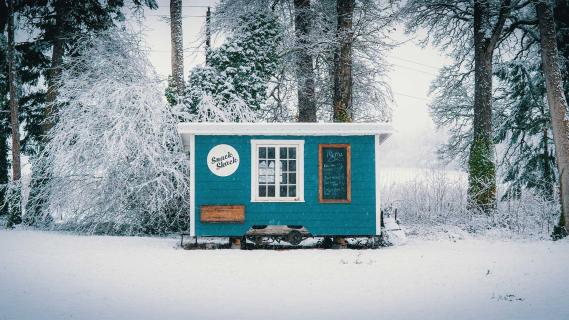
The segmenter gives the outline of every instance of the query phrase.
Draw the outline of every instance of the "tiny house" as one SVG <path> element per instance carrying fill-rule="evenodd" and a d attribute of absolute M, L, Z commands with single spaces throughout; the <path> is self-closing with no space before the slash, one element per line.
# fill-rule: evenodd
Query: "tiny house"
<path fill-rule="evenodd" d="M 249 235 L 264 235 L 263 230 L 280 233 L 291 243 L 298 243 L 303 236 L 363 236 L 372 237 L 381 234 L 381 216 L 378 172 L 380 155 L 378 146 L 392 134 L 392 128 L 388 124 L 367 123 L 182 123 L 177 126 L 185 149 L 189 153 L 190 179 L 190 202 L 191 218 L 189 234 L 193 237 L 243 237 Z"/>

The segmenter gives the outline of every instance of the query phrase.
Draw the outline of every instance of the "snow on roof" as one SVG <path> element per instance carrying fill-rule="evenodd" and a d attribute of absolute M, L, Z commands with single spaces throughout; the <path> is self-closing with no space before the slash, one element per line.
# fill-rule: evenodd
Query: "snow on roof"
<path fill-rule="evenodd" d="M 327 135 L 342 136 L 381 135 L 384 140 L 391 135 L 394 131 L 393 127 L 389 124 L 385 123 L 189 123 L 188 122 L 178 124 L 178 132 L 182 135 L 291 135 L 295 136 L 304 135 Z"/>

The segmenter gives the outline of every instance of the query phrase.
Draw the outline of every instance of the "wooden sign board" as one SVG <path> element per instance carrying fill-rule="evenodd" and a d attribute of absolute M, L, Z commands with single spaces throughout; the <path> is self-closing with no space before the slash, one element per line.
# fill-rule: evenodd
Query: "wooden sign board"
<path fill-rule="evenodd" d="M 244 223 L 245 215 L 245 207 L 242 205 L 201 205 L 200 208 L 200 221 L 203 223 Z"/>
<path fill-rule="evenodd" d="M 322 203 L 351 203 L 351 153 L 349 144 L 319 144 L 319 201 Z"/>

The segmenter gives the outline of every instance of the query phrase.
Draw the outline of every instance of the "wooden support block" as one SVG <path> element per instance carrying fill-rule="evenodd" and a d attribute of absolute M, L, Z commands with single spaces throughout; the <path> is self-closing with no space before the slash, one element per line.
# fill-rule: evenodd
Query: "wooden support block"
<path fill-rule="evenodd" d="M 241 239 L 239 238 L 232 238 L 234 237 L 230 238 L 230 247 L 233 249 L 240 249 L 241 247 Z"/>
<path fill-rule="evenodd" d="M 346 239 L 347 238 L 341 237 L 334 237 L 334 239 L 333 240 L 335 245 L 339 248 L 347 248 L 348 243 Z"/>
<path fill-rule="evenodd" d="M 245 215 L 245 209 L 244 205 L 202 205 L 200 208 L 200 221 L 203 223 L 244 223 Z"/>

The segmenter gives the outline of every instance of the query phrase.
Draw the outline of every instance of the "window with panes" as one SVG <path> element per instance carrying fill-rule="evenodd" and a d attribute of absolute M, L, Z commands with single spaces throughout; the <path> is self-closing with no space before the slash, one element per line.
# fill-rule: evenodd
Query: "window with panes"
<path fill-rule="evenodd" d="M 255 155 L 254 160 L 257 166 L 254 166 L 255 174 L 254 198 L 261 201 L 266 200 L 290 200 L 292 201 L 300 199 L 299 180 L 299 156 L 301 145 L 295 144 L 259 144 L 255 144 Z"/>

